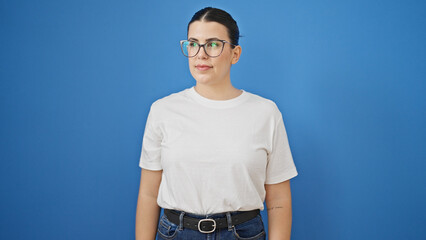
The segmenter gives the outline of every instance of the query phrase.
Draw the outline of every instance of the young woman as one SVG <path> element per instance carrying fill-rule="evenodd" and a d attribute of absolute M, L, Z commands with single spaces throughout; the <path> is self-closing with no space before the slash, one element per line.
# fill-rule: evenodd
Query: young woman
<path fill-rule="evenodd" d="M 264 200 L 267 206 L 269 239 L 290 239 L 292 217 L 290 184 L 289 180 L 298 174 L 292 158 L 281 112 L 273 101 L 234 87 L 231 83 L 230 76 L 231 65 L 238 63 L 242 47 L 238 45 L 239 29 L 233 18 L 225 11 L 210 7 L 197 11 L 189 23 L 187 31 L 188 39 L 181 41 L 182 52 L 188 59 L 190 72 L 196 81 L 196 85 L 157 100 L 151 106 L 144 132 L 140 163 L 142 170 L 136 217 L 136 240 L 154 239 L 156 235 L 160 239 L 265 239 L 265 231 L 263 221 L 259 212 L 263 207 Z M 164 213 L 159 220 L 161 207 Z"/>

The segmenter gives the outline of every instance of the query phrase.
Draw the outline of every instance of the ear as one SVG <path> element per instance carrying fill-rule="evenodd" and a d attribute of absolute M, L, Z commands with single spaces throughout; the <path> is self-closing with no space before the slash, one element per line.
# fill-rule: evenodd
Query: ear
<path fill-rule="evenodd" d="M 239 45 L 235 47 L 232 51 L 232 59 L 231 63 L 234 64 L 236 64 L 238 62 L 241 55 L 242 50 L 241 45 L 240 47 Z"/>

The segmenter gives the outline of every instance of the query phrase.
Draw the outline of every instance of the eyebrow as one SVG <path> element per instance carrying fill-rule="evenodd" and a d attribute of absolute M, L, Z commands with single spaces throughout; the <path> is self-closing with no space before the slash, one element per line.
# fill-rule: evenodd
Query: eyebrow
<path fill-rule="evenodd" d="M 206 39 L 206 42 L 213 40 L 222 40 L 216 37 L 214 37 L 212 38 Z M 192 38 L 187 39 L 189 40 L 200 41 L 198 39 L 194 38 L 190 37 Z"/>

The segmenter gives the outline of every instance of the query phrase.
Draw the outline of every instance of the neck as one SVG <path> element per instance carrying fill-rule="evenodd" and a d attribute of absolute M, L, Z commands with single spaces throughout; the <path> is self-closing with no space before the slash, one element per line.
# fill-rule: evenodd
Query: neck
<path fill-rule="evenodd" d="M 205 84 L 197 82 L 195 88 L 195 89 L 201 96 L 214 100 L 228 100 L 237 97 L 243 92 L 235 87 L 229 82 L 221 84 Z"/>

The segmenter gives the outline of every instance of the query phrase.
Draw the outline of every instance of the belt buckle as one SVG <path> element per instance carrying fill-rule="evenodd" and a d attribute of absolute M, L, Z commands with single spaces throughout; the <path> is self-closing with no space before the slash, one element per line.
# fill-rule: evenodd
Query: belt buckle
<path fill-rule="evenodd" d="M 211 233 L 215 231 L 216 229 L 216 223 L 214 219 L 209 219 L 205 218 L 207 219 L 201 219 L 198 223 L 198 230 L 202 233 Z M 213 230 L 209 231 L 205 231 L 201 230 L 201 228 L 200 227 L 202 222 L 213 222 Z"/>

